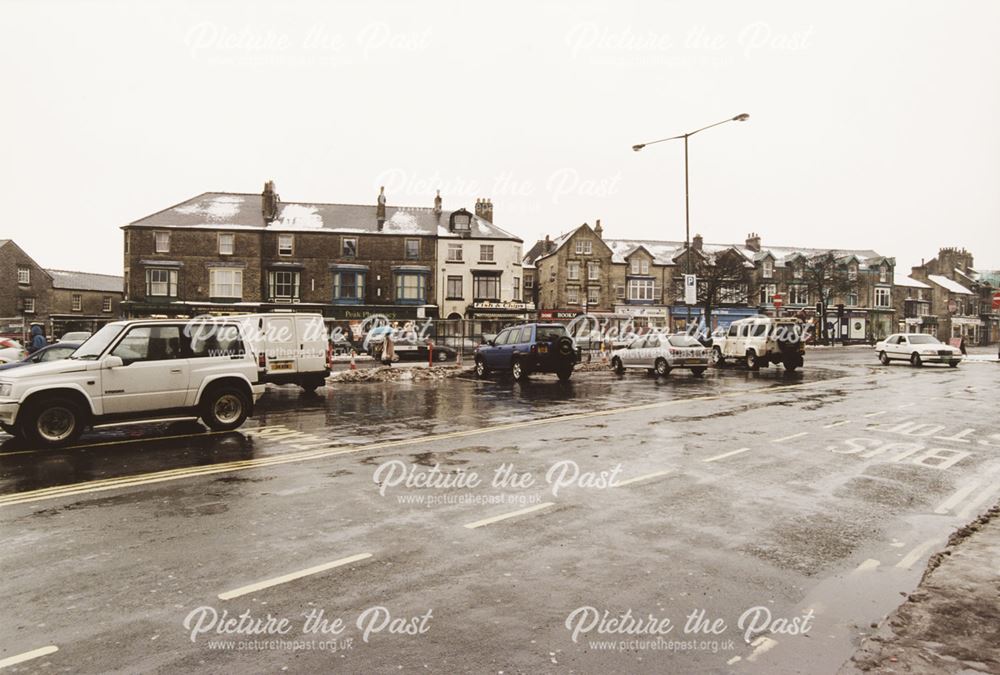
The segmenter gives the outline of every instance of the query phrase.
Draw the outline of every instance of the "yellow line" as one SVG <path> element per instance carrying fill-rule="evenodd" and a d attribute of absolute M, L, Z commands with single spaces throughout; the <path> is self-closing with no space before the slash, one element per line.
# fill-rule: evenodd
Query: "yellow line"
<path fill-rule="evenodd" d="M 9 452 L 0 451 L 0 459 L 13 455 L 60 452 L 65 452 L 91 448 L 143 442 L 149 442 L 165 440 L 171 440 L 183 438 L 195 438 L 234 433 L 233 431 L 214 431 L 206 430 L 198 433 L 164 436 L 153 436 L 96 443 L 55 448 L 50 448 Z"/>
<path fill-rule="evenodd" d="M 313 450 L 198 467 L 190 467 L 138 475 L 58 486 L 0 496 L 0 507 L 36 502 L 60 497 L 73 496 L 194 477 L 325 458 L 330 456 L 403 446 L 415 445 L 545 425 L 576 420 L 663 408 L 695 401 L 707 401 L 758 393 L 769 393 L 824 384 L 828 381 L 760 388 L 723 394 L 693 397 L 594 411 L 567 414 L 414 438 L 380 442 L 356 447 Z"/>

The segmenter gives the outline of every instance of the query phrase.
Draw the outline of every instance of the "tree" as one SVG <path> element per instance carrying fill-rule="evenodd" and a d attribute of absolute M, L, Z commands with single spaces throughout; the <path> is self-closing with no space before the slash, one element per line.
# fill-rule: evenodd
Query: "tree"
<path fill-rule="evenodd" d="M 818 319 L 820 323 L 820 330 L 823 343 L 829 343 L 829 333 L 827 325 L 827 311 L 829 303 L 833 298 L 844 296 L 855 288 L 855 280 L 851 278 L 847 264 L 840 262 L 831 250 L 806 257 L 801 258 L 792 264 L 801 266 L 802 271 L 801 282 L 805 284 L 810 297 L 818 299 L 822 304 L 822 312 Z"/>
<path fill-rule="evenodd" d="M 753 266 L 744 256 L 734 249 L 728 249 L 715 253 L 699 252 L 692 260 L 692 272 L 697 275 L 697 303 L 703 310 L 705 331 L 711 331 L 712 308 L 724 304 L 746 304 L 752 277 Z M 683 284 L 681 284 L 681 297 L 683 297 Z"/>

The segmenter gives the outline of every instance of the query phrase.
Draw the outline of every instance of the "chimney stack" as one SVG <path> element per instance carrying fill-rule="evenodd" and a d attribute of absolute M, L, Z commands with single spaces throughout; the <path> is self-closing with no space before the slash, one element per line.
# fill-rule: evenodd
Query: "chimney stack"
<path fill-rule="evenodd" d="M 271 222 L 277 217 L 280 198 L 275 189 L 275 185 L 273 180 L 265 181 L 264 189 L 262 193 L 262 214 L 265 222 Z"/>
<path fill-rule="evenodd" d="M 597 219 L 594 230 L 595 233 L 599 238 L 603 239 L 603 230 L 600 219 Z"/>
<path fill-rule="evenodd" d="M 545 237 L 544 252 L 547 254 L 552 251 L 552 243 L 548 234 L 546 234 Z"/>
<path fill-rule="evenodd" d="M 492 223 L 493 221 L 493 206 L 491 200 L 486 198 L 477 199 L 475 209 L 475 215 Z"/>
<path fill-rule="evenodd" d="M 384 192 L 384 186 L 380 187 L 380 192 L 377 199 L 377 207 L 376 214 L 378 231 L 382 231 L 384 223 L 386 219 L 386 200 Z"/>
<path fill-rule="evenodd" d="M 694 250 L 701 251 L 703 247 L 703 238 L 700 234 L 696 234 L 692 239 L 692 247 Z"/>
<path fill-rule="evenodd" d="M 761 251 L 761 238 L 759 234 L 752 232 L 747 237 L 745 244 L 746 248 L 756 253 Z"/>
<path fill-rule="evenodd" d="M 434 200 L 434 206 L 433 210 L 436 215 L 440 216 L 442 212 L 442 199 L 440 195 L 440 190 L 437 190 L 436 196 Z"/>

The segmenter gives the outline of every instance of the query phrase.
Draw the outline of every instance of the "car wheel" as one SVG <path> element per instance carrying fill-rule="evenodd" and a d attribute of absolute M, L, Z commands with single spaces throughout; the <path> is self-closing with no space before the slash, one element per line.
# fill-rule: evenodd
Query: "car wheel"
<path fill-rule="evenodd" d="M 911 357 L 911 365 L 915 367 L 922 367 L 923 363 L 919 353 L 914 352 Z"/>
<path fill-rule="evenodd" d="M 612 362 L 611 366 L 614 372 L 619 375 L 623 375 L 625 371 L 624 365 L 619 357 L 615 357 Z"/>
<path fill-rule="evenodd" d="M 695 367 L 690 370 L 692 370 L 692 374 L 696 377 L 702 377 L 707 368 L 704 367 Z"/>
<path fill-rule="evenodd" d="M 320 376 L 306 378 L 301 385 L 306 392 L 314 392 L 316 390 L 325 386 L 325 378 Z"/>
<path fill-rule="evenodd" d="M 476 358 L 475 363 L 475 370 L 476 376 L 480 378 L 484 378 L 488 376 L 489 371 L 485 363 L 484 359 L 480 358 Z"/>
<path fill-rule="evenodd" d="M 73 442 L 81 435 L 85 427 L 85 413 L 76 402 L 71 399 L 60 397 L 53 397 L 30 405 L 23 419 L 19 424 L 21 435 L 31 442 L 44 447 L 57 447 Z"/>
<path fill-rule="evenodd" d="M 755 352 L 751 350 L 746 355 L 746 365 L 749 370 L 755 371 L 759 370 L 760 366 L 760 361 L 757 356 Z"/>
<path fill-rule="evenodd" d="M 572 376 L 573 370 L 573 366 L 564 367 L 557 371 L 557 376 L 561 382 L 568 382 Z"/>
<path fill-rule="evenodd" d="M 952 368 L 957 368 L 959 364 L 959 362 L 957 361 L 952 361 L 947 365 Z"/>
<path fill-rule="evenodd" d="M 212 389 L 204 396 L 201 405 L 201 418 L 206 425 L 214 431 L 226 431 L 235 429 L 242 425 L 249 413 L 250 404 L 245 393 L 240 389 L 233 386 L 222 386 Z"/>
<path fill-rule="evenodd" d="M 437 353 L 436 360 L 442 362 L 447 361 L 449 357 L 448 353 L 440 349 Z"/>
<path fill-rule="evenodd" d="M 513 380 L 517 382 L 523 381 L 527 378 L 527 374 L 520 360 L 515 360 L 512 364 L 512 368 L 511 372 Z"/>
<path fill-rule="evenodd" d="M 664 376 L 668 375 L 671 369 L 664 358 L 658 358 L 655 363 L 654 366 L 655 371 L 658 376 Z"/>
<path fill-rule="evenodd" d="M 722 367 L 725 363 L 725 359 L 720 348 L 716 346 L 712 349 L 711 356 L 711 363 L 716 367 Z"/>
<path fill-rule="evenodd" d="M 884 365 L 890 365 L 890 360 L 885 351 L 881 351 L 879 354 L 879 361 Z"/>

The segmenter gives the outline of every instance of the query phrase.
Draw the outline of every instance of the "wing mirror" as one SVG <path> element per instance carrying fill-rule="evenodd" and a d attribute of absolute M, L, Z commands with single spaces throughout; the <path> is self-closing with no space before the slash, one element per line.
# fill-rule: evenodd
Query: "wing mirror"
<path fill-rule="evenodd" d="M 119 367 L 125 365 L 121 357 L 113 355 L 109 355 L 103 359 L 102 366 L 107 369 Z"/>

